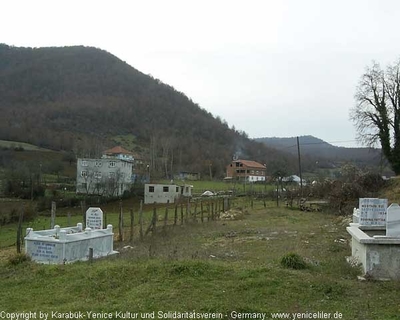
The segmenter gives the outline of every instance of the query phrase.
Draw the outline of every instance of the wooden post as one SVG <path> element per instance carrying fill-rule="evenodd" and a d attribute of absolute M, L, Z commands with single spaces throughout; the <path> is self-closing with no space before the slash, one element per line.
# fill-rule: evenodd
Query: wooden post
<path fill-rule="evenodd" d="M 195 205 L 193 216 L 193 221 L 196 222 L 197 222 L 197 204 L 198 206 L 197 202 L 196 200 Z"/>
<path fill-rule="evenodd" d="M 86 205 L 84 200 L 80 202 L 81 206 L 82 216 L 83 222 L 82 220 L 83 229 L 87 228 L 86 227 L 86 209 L 85 211 L 86 207 L 85 209 Z"/>
<path fill-rule="evenodd" d="M 211 202 L 211 220 L 214 220 L 214 202 Z"/>
<path fill-rule="evenodd" d="M 139 225 L 140 229 L 139 230 L 140 236 L 140 240 L 143 240 L 143 200 L 140 201 L 139 214 Z"/>
<path fill-rule="evenodd" d="M 122 204 L 122 200 L 120 200 L 120 204 L 119 221 L 119 241 L 124 241 L 123 226 L 123 213 Z"/>
<path fill-rule="evenodd" d="M 184 215 L 183 208 L 183 204 L 182 202 L 180 207 L 181 211 L 181 225 L 183 225 L 184 221 Z"/>
<path fill-rule="evenodd" d="M 69 211 L 67 214 L 67 224 L 69 228 L 71 225 L 71 214 Z"/>
<path fill-rule="evenodd" d="M 167 202 L 167 205 L 165 209 L 164 223 L 163 228 L 164 232 L 166 230 L 168 219 L 168 211 L 169 199 Z"/>
<path fill-rule="evenodd" d="M 190 206 L 189 199 L 186 204 L 186 214 L 185 221 L 187 224 L 188 220 L 190 213 Z"/>
<path fill-rule="evenodd" d="M 130 241 L 133 241 L 134 229 L 134 213 L 133 209 L 130 209 Z"/>
<path fill-rule="evenodd" d="M 208 200 L 207 207 L 207 221 L 211 220 L 210 219 L 210 203 Z"/>
<path fill-rule="evenodd" d="M 156 228 L 157 214 L 156 207 L 154 207 L 153 210 L 153 214 L 151 222 L 146 231 L 145 234 L 146 236 L 151 230 L 153 234 L 156 232 Z"/>
<path fill-rule="evenodd" d="M 55 225 L 56 209 L 56 203 L 57 202 L 53 201 L 51 203 L 51 214 L 50 229 L 53 229 Z"/>
<path fill-rule="evenodd" d="M 251 203 L 251 207 L 253 210 L 253 195 L 251 195 L 251 200 L 250 198 Z"/>
<path fill-rule="evenodd" d="M 176 201 L 175 205 L 174 220 L 174 226 L 178 225 L 177 224 L 178 216 L 178 205 Z"/>
<path fill-rule="evenodd" d="M 156 233 L 157 216 L 157 211 L 156 207 L 154 207 L 153 212 L 152 231 L 153 234 Z"/>
<path fill-rule="evenodd" d="M 204 220 L 203 207 L 203 205 L 202 200 L 201 202 L 200 200 L 200 204 L 201 216 L 201 221 L 203 224 Z"/>
<path fill-rule="evenodd" d="M 24 208 L 23 206 L 20 210 L 19 218 L 18 222 L 17 231 L 17 243 L 16 241 L 17 247 L 17 252 L 18 254 L 21 253 L 21 244 L 22 228 L 23 216 L 24 212 Z"/>
<path fill-rule="evenodd" d="M 91 264 L 93 261 L 93 248 L 90 247 L 89 250 L 89 263 Z"/>

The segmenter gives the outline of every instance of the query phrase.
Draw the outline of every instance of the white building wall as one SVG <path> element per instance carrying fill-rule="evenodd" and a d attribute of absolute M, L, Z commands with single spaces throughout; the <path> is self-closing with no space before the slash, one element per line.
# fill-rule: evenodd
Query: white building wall
<path fill-rule="evenodd" d="M 248 177 L 248 181 L 250 182 L 265 181 L 265 176 L 259 176 L 251 175 L 249 176 Z"/>
<path fill-rule="evenodd" d="M 118 159 L 96 159 L 82 158 L 77 160 L 77 179 L 76 192 L 79 193 L 93 194 L 115 196 L 123 195 L 123 192 L 130 189 L 132 172 L 132 163 Z"/>
<path fill-rule="evenodd" d="M 160 203 L 167 203 L 169 200 L 169 203 L 174 203 L 176 198 L 178 198 L 180 194 L 180 187 L 176 185 L 151 184 L 145 184 L 144 201 L 145 204 Z"/>

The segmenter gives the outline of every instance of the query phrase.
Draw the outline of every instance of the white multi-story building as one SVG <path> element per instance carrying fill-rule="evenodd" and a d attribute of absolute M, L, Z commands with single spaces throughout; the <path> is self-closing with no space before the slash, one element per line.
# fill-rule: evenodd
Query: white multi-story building
<path fill-rule="evenodd" d="M 105 158 L 97 159 L 81 158 L 77 160 L 77 177 L 76 192 L 84 194 L 96 195 L 119 196 L 123 194 L 125 190 L 130 190 L 132 174 L 132 162 L 115 158 Z"/>

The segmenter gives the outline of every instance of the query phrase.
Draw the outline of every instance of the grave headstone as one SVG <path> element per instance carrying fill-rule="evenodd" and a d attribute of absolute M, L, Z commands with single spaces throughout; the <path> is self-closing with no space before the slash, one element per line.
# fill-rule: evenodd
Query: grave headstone
<path fill-rule="evenodd" d="M 95 229 L 102 229 L 103 227 L 103 212 L 100 208 L 96 207 L 90 207 L 86 212 L 86 228 Z"/>
<path fill-rule="evenodd" d="M 386 236 L 391 237 L 400 237 L 400 206 L 396 203 L 394 203 L 389 206 L 387 210 L 386 225 Z"/>
<path fill-rule="evenodd" d="M 365 226 L 379 226 L 386 227 L 386 214 L 388 199 L 368 198 L 359 198 L 359 224 Z"/>

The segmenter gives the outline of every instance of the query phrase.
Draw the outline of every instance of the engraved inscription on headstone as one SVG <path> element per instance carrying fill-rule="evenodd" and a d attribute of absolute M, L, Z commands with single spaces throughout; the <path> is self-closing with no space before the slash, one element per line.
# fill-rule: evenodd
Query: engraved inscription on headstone
<path fill-rule="evenodd" d="M 359 225 L 380 226 L 386 226 L 386 214 L 388 199 L 366 198 L 359 198 L 359 211 L 360 209 L 359 218 Z"/>
<path fill-rule="evenodd" d="M 56 244 L 48 242 L 34 241 L 31 248 L 31 254 L 33 258 L 37 258 L 37 260 L 56 260 L 58 259 L 58 255 L 56 251 Z"/>
<path fill-rule="evenodd" d="M 102 229 L 103 227 L 103 212 L 100 208 L 96 207 L 90 207 L 86 212 L 86 226 L 87 228 L 96 229 Z"/>

